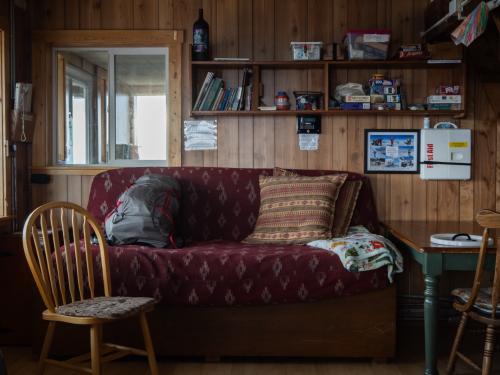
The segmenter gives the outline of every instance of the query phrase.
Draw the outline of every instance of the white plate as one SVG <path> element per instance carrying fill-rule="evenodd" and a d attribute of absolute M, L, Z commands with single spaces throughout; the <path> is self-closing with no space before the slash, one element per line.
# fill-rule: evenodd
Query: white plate
<path fill-rule="evenodd" d="M 466 236 L 461 236 L 454 240 L 451 239 L 458 233 L 443 233 L 439 234 L 434 234 L 430 236 L 430 241 L 435 244 L 446 246 L 457 247 L 475 247 L 479 248 L 481 246 L 482 236 L 476 235 L 470 235 L 471 239 L 472 240 L 468 240 Z M 493 239 L 489 238 L 488 242 L 488 246 L 493 246 Z"/>

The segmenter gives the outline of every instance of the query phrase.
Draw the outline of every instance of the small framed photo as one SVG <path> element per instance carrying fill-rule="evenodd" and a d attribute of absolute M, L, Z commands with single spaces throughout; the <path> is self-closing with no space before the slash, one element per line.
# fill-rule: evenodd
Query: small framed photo
<path fill-rule="evenodd" d="M 365 129 L 365 161 L 364 165 L 365 173 L 419 173 L 420 169 L 419 148 L 420 139 L 418 130 L 411 130 L 401 129 L 399 130 Z"/>

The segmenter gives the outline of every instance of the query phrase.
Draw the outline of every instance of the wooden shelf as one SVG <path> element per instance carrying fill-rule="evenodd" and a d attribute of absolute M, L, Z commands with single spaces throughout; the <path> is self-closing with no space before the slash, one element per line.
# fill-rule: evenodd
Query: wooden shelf
<path fill-rule="evenodd" d="M 192 61 L 192 66 L 197 67 L 243 68 L 245 67 L 258 66 L 261 68 L 268 68 L 273 69 L 277 68 L 300 69 L 324 68 L 326 66 L 330 66 L 338 68 L 367 68 L 365 69 L 382 68 L 409 69 L 423 69 L 455 67 L 462 63 L 429 63 L 433 60 L 406 61 L 394 60 L 367 61 L 369 60 L 337 61 L 324 60 L 318 61 L 305 61 L 283 60 L 262 60 L 240 61 L 218 61 L 210 60 L 208 61 Z"/>
<path fill-rule="evenodd" d="M 253 73 L 253 98 L 250 111 L 192 111 L 190 115 L 194 117 L 211 116 L 287 116 L 306 115 L 343 116 L 347 115 L 358 116 L 374 116 L 378 115 L 397 116 L 447 116 L 453 118 L 465 118 L 465 109 L 455 110 L 435 110 L 427 111 L 421 110 L 417 111 L 407 110 L 350 110 L 328 109 L 328 100 L 324 100 L 321 110 L 311 111 L 298 111 L 294 110 L 280 111 L 261 111 L 257 109 L 262 92 L 262 71 L 267 69 L 271 70 L 288 69 L 319 69 L 323 76 L 322 83 L 315 88 L 324 93 L 328 99 L 333 91 L 331 86 L 337 70 L 342 69 L 359 69 L 377 71 L 393 69 L 397 70 L 414 69 L 430 70 L 435 69 L 444 69 L 443 74 L 448 78 L 448 72 L 452 72 L 456 82 L 460 81 L 463 103 L 466 103 L 466 64 L 462 62 L 434 63 L 430 60 L 407 61 L 393 60 L 375 60 L 371 61 L 363 60 L 351 61 L 347 60 L 339 61 L 327 60 L 311 61 L 278 60 L 218 61 L 211 60 L 207 61 L 191 61 L 190 78 L 193 95 L 192 99 L 193 103 L 200 88 L 193 80 L 193 76 L 199 81 L 205 73 L 211 70 L 240 69 L 252 67 Z M 439 72 L 434 76 L 441 76 Z"/>
<path fill-rule="evenodd" d="M 254 111 L 192 111 L 191 114 L 194 117 L 209 116 L 285 116 L 308 115 L 345 116 L 348 115 L 381 115 L 404 116 L 449 116 L 454 118 L 463 117 L 465 113 L 460 110 L 433 110 L 429 111 L 423 110 L 349 110 L 332 109 L 328 110 L 302 110 L 298 111 L 296 110 L 262 111 L 258 110 Z"/>

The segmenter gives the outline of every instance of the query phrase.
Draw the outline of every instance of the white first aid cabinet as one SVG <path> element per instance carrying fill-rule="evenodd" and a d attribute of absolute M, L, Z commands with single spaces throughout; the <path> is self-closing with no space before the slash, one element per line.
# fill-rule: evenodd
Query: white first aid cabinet
<path fill-rule="evenodd" d="M 435 128 L 433 129 L 422 129 L 420 134 L 421 138 L 420 157 L 420 177 L 425 180 L 467 180 L 471 179 L 471 129 L 443 129 Z"/>

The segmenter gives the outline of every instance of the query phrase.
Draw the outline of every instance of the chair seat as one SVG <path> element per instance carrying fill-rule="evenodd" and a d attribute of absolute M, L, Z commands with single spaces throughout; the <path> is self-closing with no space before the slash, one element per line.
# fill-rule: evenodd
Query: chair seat
<path fill-rule="evenodd" d="M 479 290 L 478 295 L 474 304 L 473 305 L 473 309 L 482 315 L 491 316 L 492 312 L 492 306 L 491 302 L 492 296 L 492 288 L 483 288 Z M 467 303 L 469 300 L 472 292 L 472 288 L 458 288 L 453 290 L 451 294 L 461 303 Z M 500 302 L 496 309 L 496 316 L 500 316 Z"/>
<path fill-rule="evenodd" d="M 154 298 L 144 297 L 96 297 L 96 298 L 79 301 L 56 307 L 56 312 L 61 315 L 79 317 L 88 317 L 106 319 L 126 318 L 138 314 L 139 312 L 147 310 L 153 306 L 155 302 Z"/>

